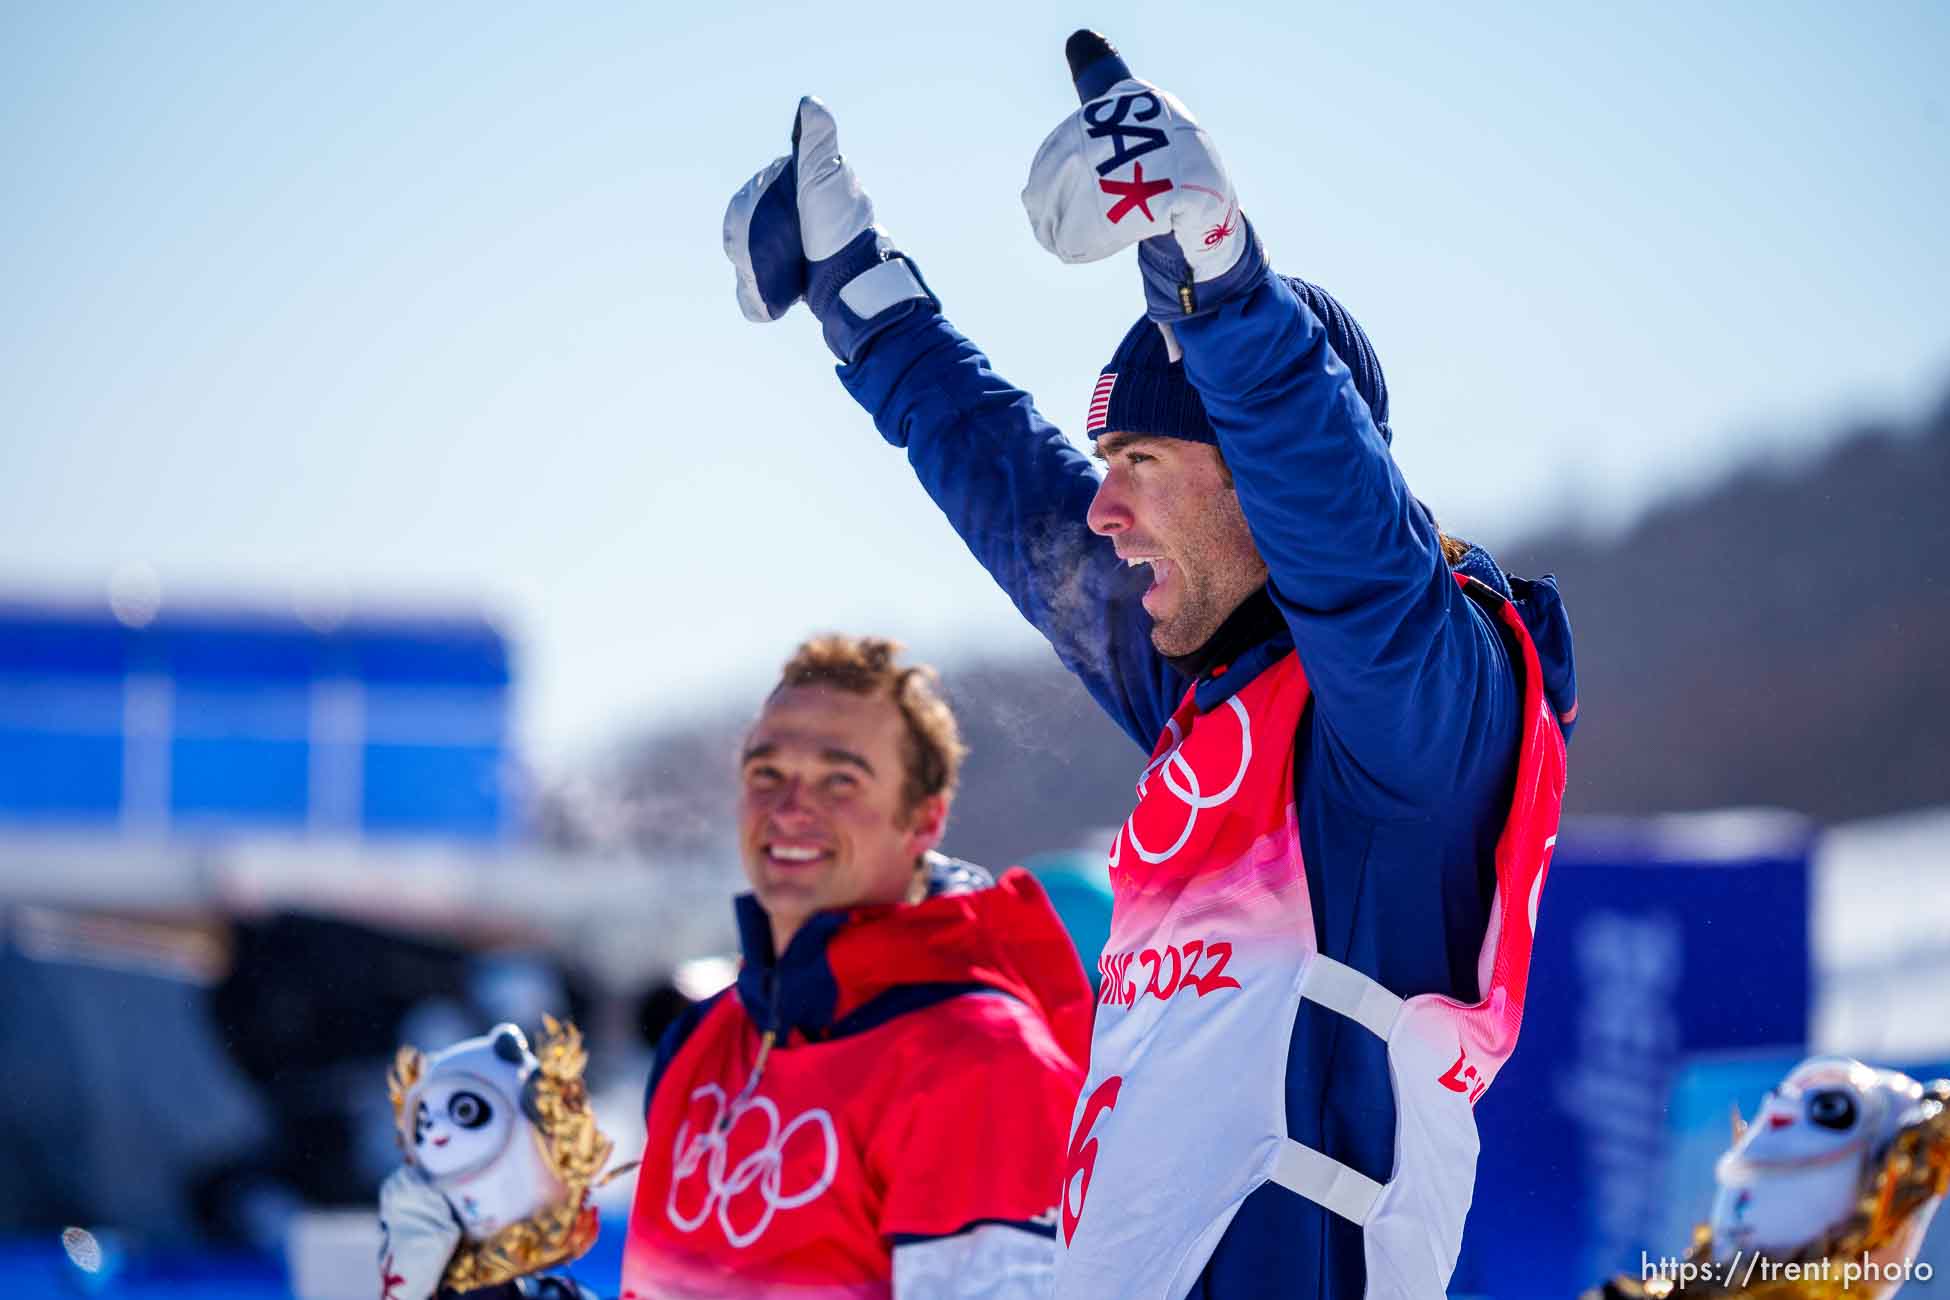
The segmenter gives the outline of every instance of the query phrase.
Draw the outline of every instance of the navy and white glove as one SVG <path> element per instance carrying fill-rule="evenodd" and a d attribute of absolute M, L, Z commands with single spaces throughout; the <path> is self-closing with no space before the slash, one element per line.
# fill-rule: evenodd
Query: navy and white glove
<path fill-rule="evenodd" d="M 1082 107 L 1051 132 L 1037 153 L 1022 198 L 1038 242 L 1067 263 L 1098 261 L 1137 243 L 1149 317 L 1165 323 L 1207 313 L 1249 290 L 1266 272 L 1265 253 L 1239 208 L 1237 196 L 1215 146 L 1181 102 L 1153 84 L 1135 78 L 1117 52 L 1096 32 L 1078 31 L 1065 48 Z"/>
<path fill-rule="evenodd" d="M 379 1262 L 381 1300 L 428 1300 L 437 1293 L 446 1268 L 464 1233 L 444 1195 L 413 1166 L 403 1164 L 382 1183 L 379 1199 L 379 1216 L 382 1233 Z"/>
<path fill-rule="evenodd" d="M 836 122 L 821 100 L 808 96 L 799 101 L 792 134 L 792 152 L 770 163 L 732 197 L 724 219 L 723 245 L 736 273 L 738 302 L 747 320 L 762 323 L 779 319 L 802 297 L 821 324 L 829 347 L 843 363 L 855 360 L 873 336 L 909 312 L 916 303 L 934 299 L 910 261 L 894 250 L 888 234 L 875 223 L 872 203 L 838 149 Z"/>

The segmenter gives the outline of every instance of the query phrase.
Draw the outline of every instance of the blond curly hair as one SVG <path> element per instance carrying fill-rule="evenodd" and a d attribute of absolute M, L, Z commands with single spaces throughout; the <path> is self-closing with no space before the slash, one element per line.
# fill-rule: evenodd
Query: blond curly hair
<path fill-rule="evenodd" d="M 952 797 L 957 785 L 961 763 L 967 751 L 954 713 L 943 695 L 938 673 L 928 665 L 901 665 L 897 659 L 905 647 L 892 639 L 832 633 L 816 636 L 799 645 L 783 667 L 774 692 L 796 686 L 822 686 L 866 697 L 882 696 L 893 700 L 904 722 L 902 812 L 910 812 L 924 800 L 938 794 Z"/>

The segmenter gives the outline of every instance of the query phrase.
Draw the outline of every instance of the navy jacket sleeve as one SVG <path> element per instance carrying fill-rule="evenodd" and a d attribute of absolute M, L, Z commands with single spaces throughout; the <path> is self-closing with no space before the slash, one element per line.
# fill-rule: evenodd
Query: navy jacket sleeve
<path fill-rule="evenodd" d="M 1314 692 L 1316 724 L 1325 742 L 1321 758 L 1337 769 L 1330 781 L 1372 817 L 1425 817 L 1461 790 L 1477 793 L 1507 767 L 1515 746 L 1520 699 L 1501 638 L 1475 603 L 1461 593 L 1442 554 L 1434 524 L 1409 492 L 1347 370 L 1330 349 L 1319 318 L 1270 272 L 1249 294 L 1213 313 L 1175 326 L 1190 380 L 1198 389 L 1233 477 L 1241 505 Z"/>
<path fill-rule="evenodd" d="M 1149 642 L 1149 620 L 1140 603 L 1144 580 L 1119 562 L 1109 541 L 1089 532 L 1085 516 L 1099 480 L 1094 465 L 1036 410 L 1031 398 L 996 374 L 983 354 L 934 310 L 912 312 L 874 338 L 862 357 L 839 368 L 840 378 L 889 442 L 904 449 L 921 483 L 974 554 L 1102 707 L 1148 753 L 1183 691 L 1183 684 Z"/>

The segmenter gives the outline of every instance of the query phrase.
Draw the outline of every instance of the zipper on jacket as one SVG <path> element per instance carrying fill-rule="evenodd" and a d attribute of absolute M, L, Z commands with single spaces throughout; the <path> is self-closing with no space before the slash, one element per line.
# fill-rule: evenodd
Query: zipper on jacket
<path fill-rule="evenodd" d="M 771 1051 L 780 1034 L 779 1023 L 783 1017 L 778 998 L 779 975 L 775 970 L 768 981 L 773 1024 L 762 1032 L 758 1050 L 750 1074 L 737 1095 L 721 1114 L 717 1130 L 720 1135 L 728 1131 L 736 1116 L 740 1114 L 756 1092 Z"/>

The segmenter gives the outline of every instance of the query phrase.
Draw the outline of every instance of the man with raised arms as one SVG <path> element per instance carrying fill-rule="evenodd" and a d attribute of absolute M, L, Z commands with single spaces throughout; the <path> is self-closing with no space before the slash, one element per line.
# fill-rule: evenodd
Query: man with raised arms
<path fill-rule="evenodd" d="M 1094 261 L 1136 246 L 1146 308 L 1087 391 L 1094 466 L 947 321 L 915 264 L 880 227 L 823 103 L 800 101 L 788 152 L 733 197 L 723 232 L 744 314 L 768 322 L 804 299 L 840 361 L 839 376 L 982 563 L 1143 753 L 1135 807 L 1110 852 L 1114 914 L 1086 1076 L 1063 1157 L 1057 1295 L 1090 1299 L 1441 1296 L 1454 1266 L 1475 1177 L 1474 1106 L 1516 1042 L 1541 884 L 1555 836 L 1574 697 L 1569 628 L 1553 582 L 1508 576 L 1485 551 L 1442 535 L 1391 459 L 1386 387 L 1372 347 L 1350 316 L 1317 286 L 1275 274 L 1210 139 L 1176 98 L 1132 73 L 1100 36 L 1078 32 L 1068 51 L 1080 102 L 1037 152 L 1023 197 L 1038 242 L 1067 262 Z M 1291 111 L 1303 123 L 1321 109 L 1296 88 Z"/>

